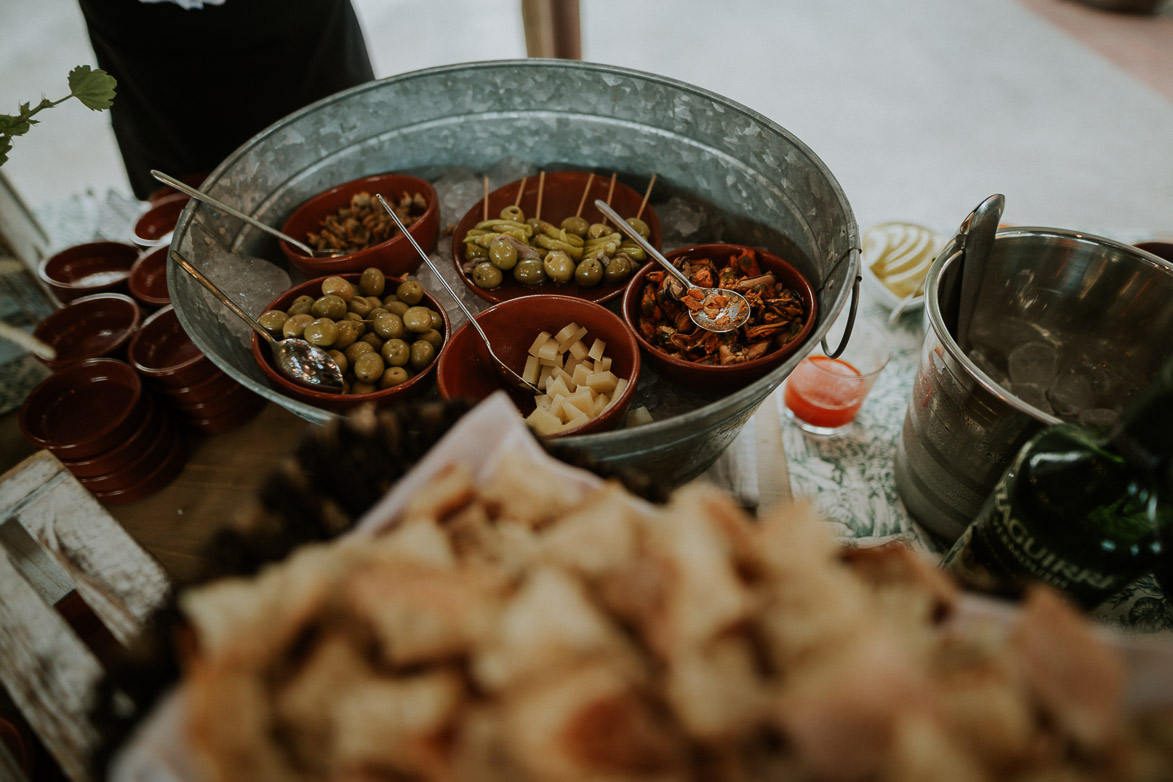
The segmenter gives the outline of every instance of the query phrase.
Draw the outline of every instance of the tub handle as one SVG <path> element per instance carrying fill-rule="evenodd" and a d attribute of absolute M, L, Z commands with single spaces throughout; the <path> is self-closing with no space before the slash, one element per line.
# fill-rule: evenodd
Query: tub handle
<path fill-rule="evenodd" d="M 849 341 L 857 315 L 862 275 L 857 274 L 854 279 L 848 317 L 840 343 L 833 352 L 828 349 L 825 333 L 821 341 L 822 348 L 827 357 L 834 359 L 843 353 Z M 839 262 L 850 256 L 851 252 L 858 248 L 851 248 L 844 255 Z"/>

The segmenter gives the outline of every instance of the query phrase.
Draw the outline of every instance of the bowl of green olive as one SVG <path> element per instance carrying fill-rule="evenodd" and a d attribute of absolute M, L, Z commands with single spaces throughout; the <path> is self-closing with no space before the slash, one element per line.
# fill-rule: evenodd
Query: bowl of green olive
<path fill-rule="evenodd" d="M 466 213 L 453 232 L 453 260 L 464 282 L 481 298 L 493 304 L 538 293 L 553 293 L 601 303 L 619 297 L 636 271 L 649 261 L 643 250 L 604 218 L 593 205 L 596 198 L 608 203 L 658 249 L 661 245 L 661 222 L 640 191 L 615 178 L 583 171 L 561 171 L 515 181 L 495 190 Z"/>
<path fill-rule="evenodd" d="M 297 337 L 326 349 L 344 372 L 344 391 L 340 394 L 317 391 L 293 383 L 278 370 L 267 347 L 261 344 L 260 335 L 252 334 L 252 354 L 270 383 L 292 397 L 331 411 L 340 412 L 371 401 L 380 406 L 394 400 L 425 393 L 432 388 L 436 363 L 451 329 L 445 309 L 414 280 L 386 276 L 378 269 L 373 267 L 358 273 L 319 277 L 291 288 L 269 303 L 257 321 L 277 339 Z"/>

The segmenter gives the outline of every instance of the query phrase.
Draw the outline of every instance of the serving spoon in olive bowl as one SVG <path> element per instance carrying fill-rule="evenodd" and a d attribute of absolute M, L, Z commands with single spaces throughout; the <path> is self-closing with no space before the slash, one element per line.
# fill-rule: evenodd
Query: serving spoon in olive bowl
<path fill-rule="evenodd" d="M 252 328 L 269 345 L 279 371 L 295 383 L 314 390 L 331 393 L 341 393 L 344 387 L 342 370 L 325 350 L 302 339 L 293 337 L 277 340 L 262 326 L 225 293 L 177 251 L 172 249 L 169 255 L 181 268 L 200 283 L 231 311 Z"/>

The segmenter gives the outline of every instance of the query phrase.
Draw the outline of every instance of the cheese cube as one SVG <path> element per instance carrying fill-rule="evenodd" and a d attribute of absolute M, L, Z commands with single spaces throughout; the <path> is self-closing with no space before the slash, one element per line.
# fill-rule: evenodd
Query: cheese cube
<path fill-rule="evenodd" d="M 551 338 L 551 336 L 547 331 L 543 331 L 538 334 L 528 351 L 529 355 L 538 356 L 541 349 Z"/>
<path fill-rule="evenodd" d="M 586 385 L 593 391 L 597 393 L 607 393 L 611 392 L 616 388 L 619 379 L 610 370 L 602 372 L 597 372 L 589 375 L 586 379 Z"/>
<path fill-rule="evenodd" d="M 597 361 L 603 357 L 606 346 L 606 344 L 603 340 L 596 338 L 588 352 L 588 356 L 593 360 Z"/>
<path fill-rule="evenodd" d="M 537 408 L 526 419 L 527 424 L 540 434 L 547 435 L 556 433 L 563 428 L 563 424 L 558 418 L 547 411 Z"/>
<path fill-rule="evenodd" d="M 540 376 L 539 374 L 540 368 L 539 362 L 536 356 L 528 355 L 522 375 L 523 379 L 531 383 L 537 384 Z"/>

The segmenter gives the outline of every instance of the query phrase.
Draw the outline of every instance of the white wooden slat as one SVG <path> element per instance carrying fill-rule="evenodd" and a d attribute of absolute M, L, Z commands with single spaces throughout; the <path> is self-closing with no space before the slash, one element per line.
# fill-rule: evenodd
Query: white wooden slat
<path fill-rule="evenodd" d="M 103 674 L 100 664 L 57 613 L 42 600 L 34 588 L 25 581 L 6 554 L 0 553 L 0 653 L 0 678 L 15 705 L 69 778 L 75 782 L 89 782 L 86 760 L 98 737 L 87 715 L 91 691 Z"/>
<path fill-rule="evenodd" d="M 145 619 L 164 599 L 169 588 L 167 576 L 157 561 L 141 548 L 95 498 L 48 452 L 39 452 L 8 472 L 0 482 L 0 518 L 13 517 L 53 556 L 69 576 L 86 602 L 120 642 L 127 643 L 139 632 Z"/>

